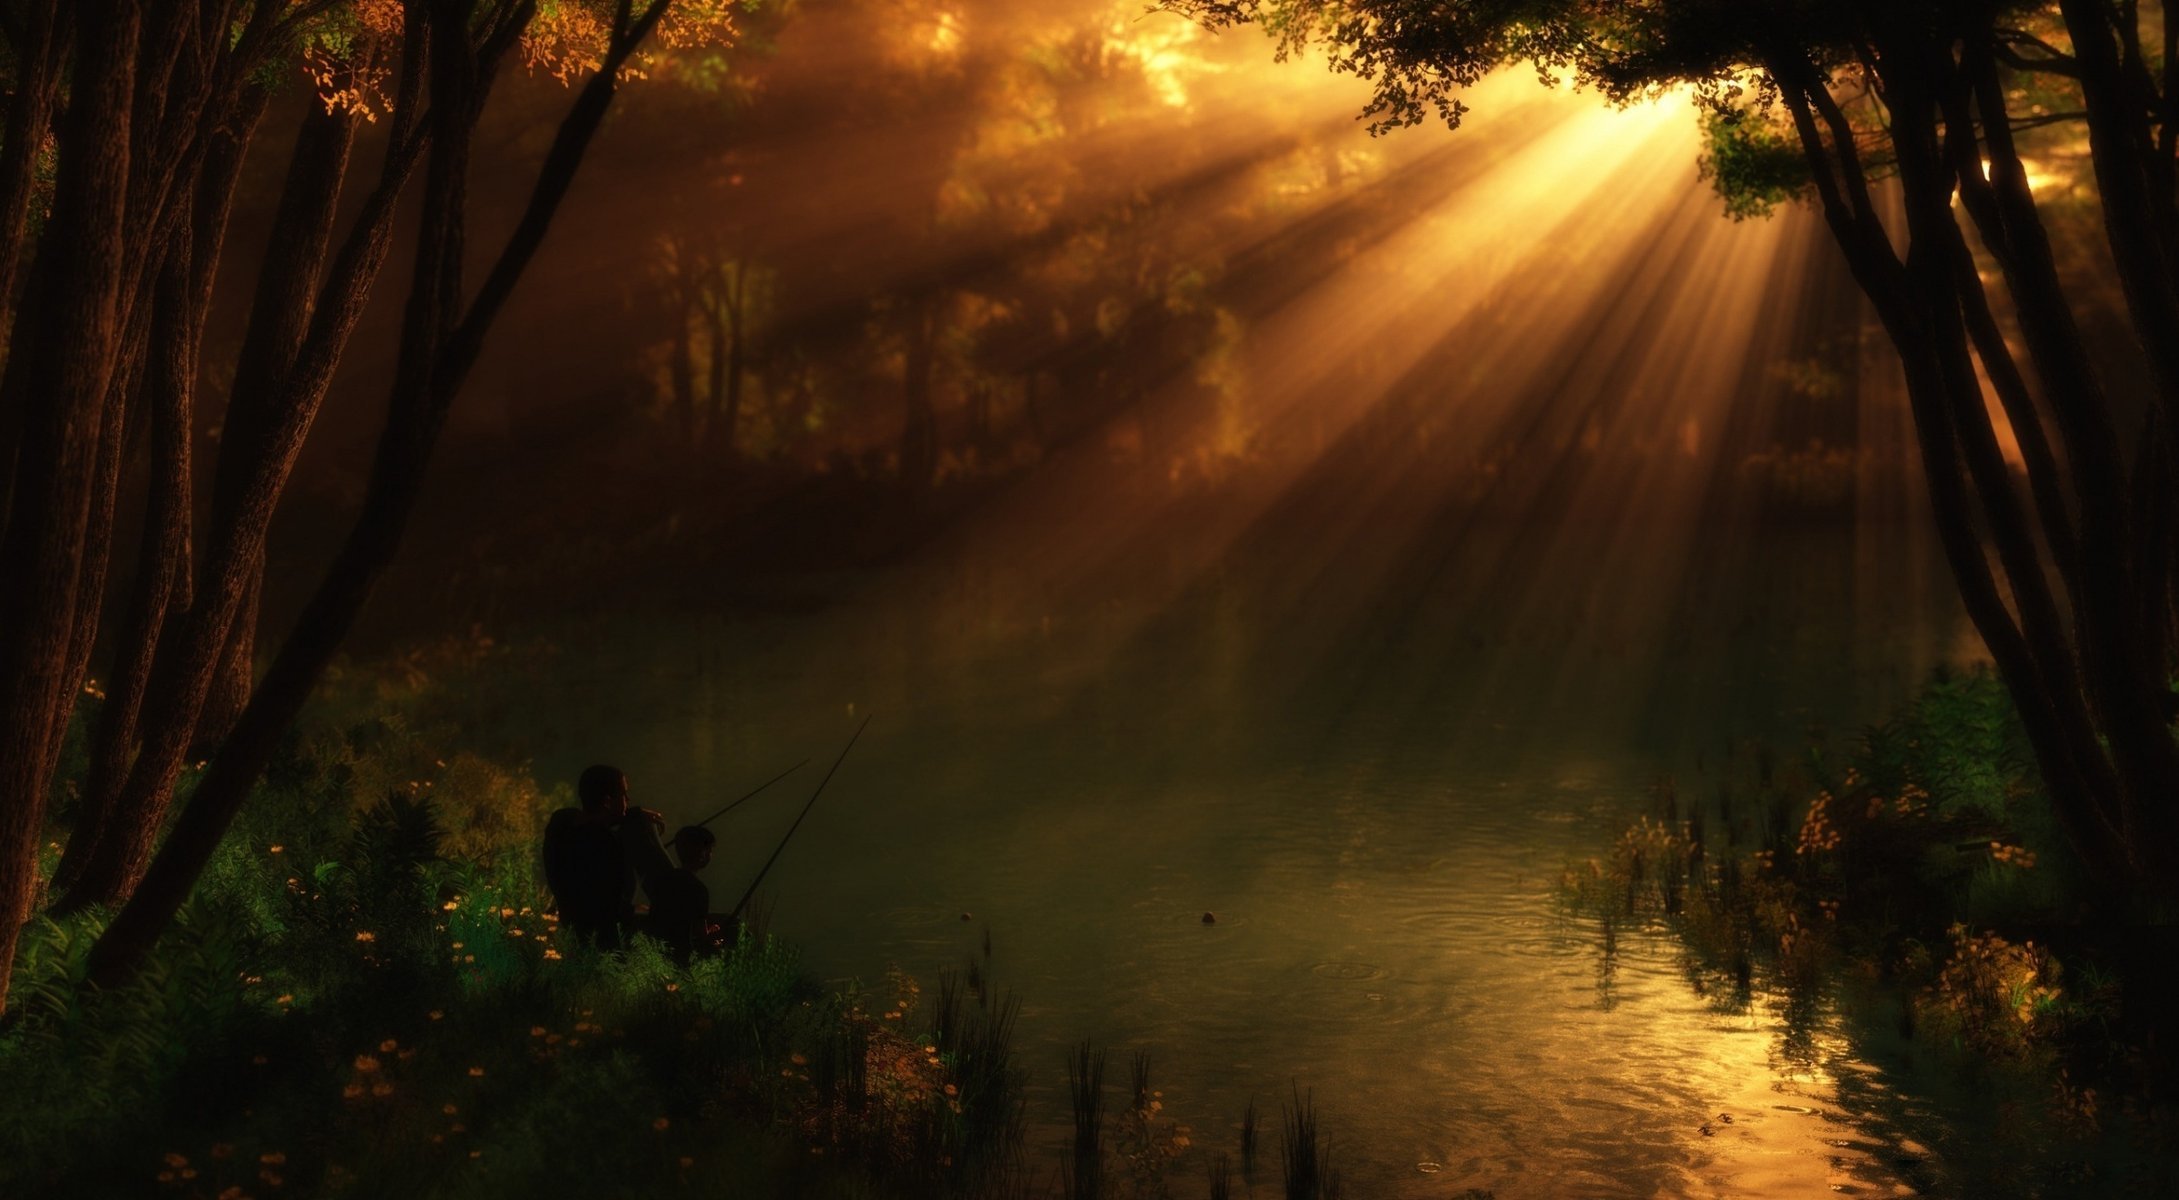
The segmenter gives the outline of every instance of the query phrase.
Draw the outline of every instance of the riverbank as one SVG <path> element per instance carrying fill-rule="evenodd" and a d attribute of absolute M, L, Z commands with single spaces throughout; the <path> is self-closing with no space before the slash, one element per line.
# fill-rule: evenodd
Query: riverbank
<path fill-rule="evenodd" d="M 1688 986 L 1722 1013 L 1774 1002 L 1785 1025 L 1780 1055 L 1807 1054 L 1830 1013 L 1861 1055 L 1943 1083 L 1988 1117 L 1993 1139 L 1958 1156 L 1951 1186 L 2025 1194 L 2160 1195 L 2174 1187 L 2175 1105 L 2170 926 L 2107 927 L 2092 916 L 2090 885 L 2053 819 L 2004 686 L 1986 671 L 1940 672 L 1911 700 L 1839 753 L 1813 748 L 1792 758 L 1750 745 L 1693 790 L 1660 779 L 1648 813 L 1623 832 L 1607 854 L 1567 866 L 1560 887 L 1571 909 L 1596 922 L 1607 944 L 1629 929 L 1668 929 L 1682 945 Z"/>
<path fill-rule="evenodd" d="M 385 704 L 386 691 L 422 691 L 387 678 L 329 703 L 291 740 L 142 976 L 106 993 L 80 987 L 86 953 L 105 915 L 35 920 L 23 943 L 11 1020 L 0 1036 L 0 1192 L 52 1196 L 525 1196 L 569 1194 L 1006 1195 L 1019 1184 L 1020 1077 L 1007 1046 L 1014 1005 L 985 986 L 986 972 L 941 979 L 932 1004 L 904 973 L 865 986 L 827 987 L 805 973 L 792 947 L 754 927 L 726 955 L 679 967 L 647 940 L 622 957 L 597 954 L 558 928 L 537 874 L 534 834 L 565 790 L 541 788 L 522 771 L 455 750 L 418 704 Z"/>

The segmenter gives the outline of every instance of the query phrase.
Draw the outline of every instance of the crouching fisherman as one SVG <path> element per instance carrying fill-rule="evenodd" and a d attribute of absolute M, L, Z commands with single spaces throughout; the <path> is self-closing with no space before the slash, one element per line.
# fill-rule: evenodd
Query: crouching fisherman
<path fill-rule="evenodd" d="M 672 868 L 657 838 L 664 825 L 660 813 L 630 806 L 627 776 L 615 767 L 600 765 L 585 769 L 578 781 L 579 808 L 558 809 L 549 819 L 543 841 L 544 872 L 562 923 L 586 942 L 606 950 L 618 950 L 635 928 L 634 896 L 639 882 L 649 885 Z"/>
<path fill-rule="evenodd" d="M 651 902 L 645 931 L 666 945 L 677 960 L 685 965 L 693 954 L 714 952 L 733 940 L 725 920 L 710 911 L 710 891 L 698 874 L 711 862 L 717 837 L 706 828 L 692 825 L 678 829 L 671 843 L 681 866 L 663 872 L 646 887 Z"/>

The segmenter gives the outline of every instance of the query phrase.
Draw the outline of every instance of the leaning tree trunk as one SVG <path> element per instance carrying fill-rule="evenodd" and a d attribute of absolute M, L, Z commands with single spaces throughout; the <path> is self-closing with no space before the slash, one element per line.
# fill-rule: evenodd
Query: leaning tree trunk
<path fill-rule="evenodd" d="M 140 878 L 151 855 L 178 773 L 197 741 L 196 730 L 232 644 L 229 636 L 262 577 L 264 542 L 274 508 L 331 381 L 332 373 L 391 244 L 395 208 L 419 148 L 412 138 L 418 69 L 412 60 L 403 70 L 403 118 L 398 111 L 379 178 L 322 284 L 317 279 L 348 159 L 353 114 L 315 116 L 300 137 L 275 222 L 275 254 L 269 254 L 228 406 L 233 420 L 224 436 L 212 515 L 191 606 L 163 627 L 132 740 L 99 753 L 128 761 L 97 837 L 87 847 L 63 908 L 119 903 Z"/>
<path fill-rule="evenodd" d="M 150 429 L 146 505 L 136 578 L 110 670 L 75 821 L 53 885 L 64 892 L 63 909 L 119 899 L 107 890 L 79 891 L 76 886 L 114 818 L 115 801 L 136 747 L 139 716 L 163 628 L 172 615 L 191 606 L 191 455 L 195 390 L 204 328 L 231 207 L 247 145 L 263 107 L 262 97 L 245 106 L 235 125 L 214 138 L 186 228 L 172 238 L 152 295 L 150 339 L 142 369 L 140 408 Z"/>
<path fill-rule="evenodd" d="M 132 0 L 83 0 L 75 12 L 101 35 L 84 39 L 71 80 L 65 130 L 69 153 L 60 160 L 51 224 L 40 239 L 29 283 L 42 302 L 19 311 L 0 388 L 0 404 L 21 409 L 13 492 L 0 558 L 15 585 L 0 590 L 0 1006 L 4 1006 L 18 936 L 34 892 L 36 854 L 55 757 L 78 683 L 68 675 L 80 599 L 75 592 L 84 554 L 111 367 L 122 340 L 120 300 L 128 177 L 131 87 L 141 13 Z"/>
<path fill-rule="evenodd" d="M 1900 355 L 1940 538 L 1967 610 L 2015 702 L 2061 825 L 2113 910 L 2171 892 L 2160 866 L 2179 851 L 2168 821 L 2179 769 L 2163 707 L 2145 680 L 2164 665 L 2166 643 L 2134 620 L 2131 518 L 2108 411 L 2080 343 L 2002 118 L 2002 94 L 1980 46 L 1966 44 L 1964 64 L 1921 31 L 1879 28 L 1875 39 L 1888 137 L 1903 190 L 1908 250 L 1902 263 L 1871 200 L 1851 127 L 1820 77 L 1804 61 L 1782 58 L 1772 62 L 1805 151 L 1828 223 Z M 2080 523 L 2069 514 L 2056 458 L 2008 345 L 1998 331 L 1955 215 L 1955 191 L 2006 278 L 2067 452 Z M 2023 506 L 1998 446 L 1975 366 L 1978 358 L 2015 426 L 2028 468 L 2036 518 Z M 1987 183 L 1968 96 L 1983 112 L 1991 162 Z M 2053 573 L 2066 585 L 2064 606 L 2050 588 Z"/>
<path fill-rule="evenodd" d="M 468 149 L 491 73 L 531 14 L 529 4 L 517 5 L 511 28 L 488 36 L 482 52 L 470 48 L 460 6 L 435 5 L 431 23 L 432 143 L 416 257 L 388 421 L 379 445 L 364 506 L 335 560 L 273 660 L 227 742 L 220 748 L 142 880 L 92 950 L 88 977 L 99 986 L 113 985 L 132 977 L 183 903 L 288 728 L 359 614 L 380 574 L 391 560 L 421 489 L 424 472 L 455 395 L 480 353 L 484 338 L 533 257 L 608 110 L 622 66 L 664 14 L 669 0 L 658 0 L 638 17 L 623 3 L 608 53 L 561 123 L 522 216 L 468 309 L 460 307 Z"/>

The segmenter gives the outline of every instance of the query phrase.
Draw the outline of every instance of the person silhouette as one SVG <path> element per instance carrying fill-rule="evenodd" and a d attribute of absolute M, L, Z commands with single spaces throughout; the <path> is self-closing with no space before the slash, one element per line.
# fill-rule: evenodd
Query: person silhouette
<path fill-rule="evenodd" d="M 639 882 L 646 883 L 673 869 L 657 839 L 664 819 L 652 810 L 631 807 L 627 775 L 616 767 L 600 764 L 585 769 L 579 777 L 577 790 L 580 807 L 561 808 L 549 817 L 542 846 L 544 871 L 560 920 L 583 940 L 604 950 L 618 950 L 635 919 L 634 897 Z"/>

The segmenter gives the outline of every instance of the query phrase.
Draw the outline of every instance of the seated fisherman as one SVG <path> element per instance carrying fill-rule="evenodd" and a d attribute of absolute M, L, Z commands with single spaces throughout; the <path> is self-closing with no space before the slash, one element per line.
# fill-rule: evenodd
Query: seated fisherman
<path fill-rule="evenodd" d="M 627 777 L 615 767 L 600 765 L 587 768 L 578 779 L 579 808 L 560 809 L 548 820 L 543 847 L 545 877 L 562 921 L 585 941 L 608 950 L 618 949 L 634 917 L 633 903 L 636 884 L 672 868 L 656 838 L 664 820 L 658 813 L 630 807 Z"/>
<path fill-rule="evenodd" d="M 646 888 L 651 900 L 646 931 L 666 944 L 684 965 L 693 952 L 715 950 L 722 942 L 719 924 L 709 909 L 709 890 L 697 873 L 710 863 L 717 837 L 702 826 L 686 826 L 677 831 L 671 842 L 681 866 L 662 873 Z"/>

